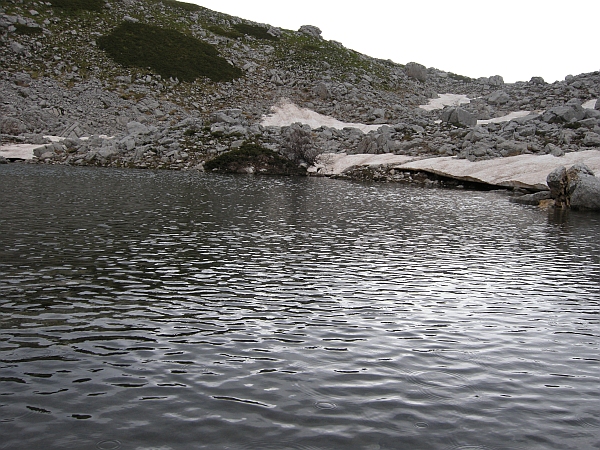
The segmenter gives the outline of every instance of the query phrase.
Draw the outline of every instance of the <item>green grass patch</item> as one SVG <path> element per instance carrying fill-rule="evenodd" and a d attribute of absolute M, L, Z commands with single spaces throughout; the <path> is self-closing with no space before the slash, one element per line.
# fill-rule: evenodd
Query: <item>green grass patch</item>
<path fill-rule="evenodd" d="M 55 8 L 59 8 L 63 10 L 72 12 L 75 11 L 91 11 L 100 12 L 104 7 L 105 2 L 102 0 L 51 0 L 51 5 Z"/>
<path fill-rule="evenodd" d="M 17 23 L 15 23 L 14 26 L 16 30 L 14 31 L 18 34 L 23 35 L 28 35 L 30 36 L 42 34 L 43 31 L 41 27 L 32 27 L 25 25 Z"/>
<path fill-rule="evenodd" d="M 182 2 L 174 0 L 162 0 L 162 3 L 166 6 L 182 9 L 189 12 L 194 12 L 203 10 L 204 8 L 196 4 L 184 2 Z"/>
<path fill-rule="evenodd" d="M 253 143 L 244 143 L 239 149 L 233 150 L 225 153 L 211 160 L 206 162 L 204 166 L 207 171 L 214 171 L 224 173 L 248 173 L 247 168 L 252 167 L 255 173 L 259 174 L 274 175 L 301 175 L 305 174 L 305 169 L 300 168 L 296 164 L 289 160 L 284 158 L 275 152 Z"/>
<path fill-rule="evenodd" d="M 237 24 L 233 26 L 235 30 L 242 34 L 254 37 L 261 40 L 270 40 L 274 41 L 278 40 L 278 38 L 268 33 L 268 28 L 256 25 L 245 24 Z"/>
<path fill-rule="evenodd" d="M 218 35 L 230 38 L 235 39 L 243 37 L 243 34 L 237 31 L 233 30 L 229 30 L 217 25 L 212 25 L 207 27 L 208 30 Z"/>
<path fill-rule="evenodd" d="M 177 31 L 140 23 L 123 22 L 109 34 L 97 40 L 99 48 L 105 51 L 118 63 L 125 67 L 136 67 L 144 69 L 149 67 L 164 78 L 176 78 L 182 81 L 190 82 L 200 77 L 206 77 L 216 82 L 230 81 L 242 76 L 242 71 L 228 63 L 219 53 L 214 46 Z"/>

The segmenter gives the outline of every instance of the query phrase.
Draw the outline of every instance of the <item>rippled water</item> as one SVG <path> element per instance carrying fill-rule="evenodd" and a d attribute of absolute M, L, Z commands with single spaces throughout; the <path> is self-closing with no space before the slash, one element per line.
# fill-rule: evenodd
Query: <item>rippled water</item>
<path fill-rule="evenodd" d="M 0 449 L 469 449 L 600 449 L 600 215 L 577 213 L 560 215 L 509 203 L 503 194 L 422 189 L 390 184 L 357 184 L 326 179 L 231 177 L 184 173 L 11 165 L 0 168 Z"/>

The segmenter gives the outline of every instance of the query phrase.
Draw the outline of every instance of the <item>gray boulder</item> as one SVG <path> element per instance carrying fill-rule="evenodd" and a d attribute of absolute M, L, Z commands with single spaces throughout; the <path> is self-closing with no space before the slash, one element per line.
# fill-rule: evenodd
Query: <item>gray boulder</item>
<path fill-rule="evenodd" d="M 568 188 L 568 193 L 570 200 L 570 207 L 576 209 L 581 209 L 600 210 L 600 181 L 588 167 L 584 164 L 580 163 L 573 166 L 567 170 Z"/>
<path fill-rule="evenodd" d="M 502 86 L 504 85 L 504 81 L 502 76 L 498 75 L 493 76 L 489 77 L 488 82 L 491 86 Z"/>
<path fill-rule="evenodd" d="M 564 166 L 560 166 L 548 175 L 547 180 L 551 196 L 555 201 L 555 206 L 562 208 L 569 207 L 574 209 L 589 210 L 600 210 L 600 179 L 596 177 L 592 171 L 584 164 L 580 163 L 573 166 L 567 170 Z"/>
<path fill-rule="evenodd" d="M 545 83 L 545 81 L 543 77 L 535 76 L 530 79 L 530 83 L 533 84 L 540 85 L 544 85 Z"/>
<path fill-rule="evenodd" d="M 583 144 L 587 146 L 600 147 L 600 135 L 594 132 L 587 132 L 583 140 Z"/>
<path fill-rule="evenodd" d="M 310 25 L 304 25 L 299 28 L 298 32 L 305 35 L 317 38 L 323 38 L 321 37 L 322 31 L 318 27 Z"/>
<path fill-rule="evenodd" d="M 572 105 L 568 105 L 551 108 L 542 115 L 542 121 L 549 123 L 567 123 L 581 120 L 585 118 L 586 114 L 584 110 L 580 104 L 578 106 L 574 104 Z"/>
<path fill-rule="evenodd" d="M 427 71 L 426 67 L 418 63 L 414 62 L 409 62 L 405 67 L 405 71 L 407 76 L 413 79 L 423 82 L 427 81 Z"/>
<path fill-rule="evenodd" d="M 599 98 L 596 102 L 595 106 L 595 110 L 600 110 L 600 100 Z"/>
<path fill-rule="evenodd" d="M 466 110 L 459 107 L 448 107 L 444 109 L 441 117 L 442 121 L 448 123 L 459 126 L 467 127 L 471 127 L 477 125 L 477 119 L 475 115 Z"/>
<path fill-rule="evenodd" d="M 488 98 L 488 102 L 492 104 L 497 104 L 499 105 L 504 104 L 510 101 L 510 97 L 506 92 L 499 90 L 491 94 Z"/>

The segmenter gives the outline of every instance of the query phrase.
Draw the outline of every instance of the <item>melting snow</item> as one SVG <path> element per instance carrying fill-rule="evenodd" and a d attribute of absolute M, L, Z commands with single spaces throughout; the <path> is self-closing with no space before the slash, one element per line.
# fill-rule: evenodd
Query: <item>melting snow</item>
<path fill-rule="evenodd" d="M 460 94 L 439 94 L 439 98 L 431 99 L 427 105 L 421 105 L 420 108 L 428 111 L 432 111 L 438 109 L 442 109 L 446 106 L 459 106 L 463 104 L 467 104 L 471 101 L 466 95 Z"/>
<path fill-rule="evenodd" d="M 380 128 L 383 125 L 369 125 L 354 123 L 346 123 L 329 116 L 325 116 L 305 108 L 301 108 L 294 104 L 289 102 L 281 102 L 271 108 L 273 113 L 263 117 L 261 124 L 263 126 L 278 126 L 276 127 L 288 126 L 294 123 L 298 122 L 309 125 L 313 129 L 318 128 L 322 126 L 339 129 L 348 128 L 355 128 L 360 130 L 364 133 Z"/>

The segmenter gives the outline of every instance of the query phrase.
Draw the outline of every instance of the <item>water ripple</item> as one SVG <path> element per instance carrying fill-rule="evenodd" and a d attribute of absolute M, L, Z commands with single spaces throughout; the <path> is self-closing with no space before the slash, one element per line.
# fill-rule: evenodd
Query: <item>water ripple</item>
<path fill-rule="evenodd" d="M 192 448 L 363 449 L 416 448 L 420 449 L 597 448 L 599 427 L 600 281 L 600 220 L 596 215 L 574 212 L 561 216 L 507 202 L 503 194 L 432 190 L 384 184 L 359 184 L 323 179 L 220 177 L 201 174 L 0 165 L 0 427 L 4 448 Z"/>

